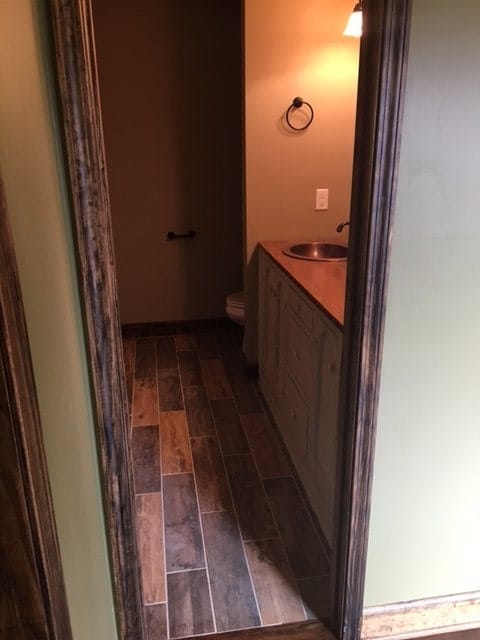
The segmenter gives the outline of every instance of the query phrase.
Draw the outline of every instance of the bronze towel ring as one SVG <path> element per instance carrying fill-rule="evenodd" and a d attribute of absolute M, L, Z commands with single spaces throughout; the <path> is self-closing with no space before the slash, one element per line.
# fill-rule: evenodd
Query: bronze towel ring
<path fill-rule="evenodd" d="M 310 103 L 306 102 L 300 97 L 295 97 L 286 112 L 286 122 L 290 128 L 296 131 L 300 131 L 304 130 L 308 128 L 312 122 L 314 117 L 314 112 L 313 108 Z M 310 114 L 307 122 L 304 126 L 298 127 L 293 125 L 290 120 L 290 116 L 293 110 L 301 108 L 303 106 L 309 107 Z"/>

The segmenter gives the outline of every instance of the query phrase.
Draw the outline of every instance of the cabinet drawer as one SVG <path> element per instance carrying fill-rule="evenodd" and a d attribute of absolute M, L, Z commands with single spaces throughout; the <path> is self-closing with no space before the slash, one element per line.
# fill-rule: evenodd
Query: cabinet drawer
<path fill-rule="evenodd" d="M 311 331 L 313 327 L 314 309 L 311 303 L 298 291 L 292 287 L 289 287 L 289 307 L 303 325 L 307 331 Z"/>

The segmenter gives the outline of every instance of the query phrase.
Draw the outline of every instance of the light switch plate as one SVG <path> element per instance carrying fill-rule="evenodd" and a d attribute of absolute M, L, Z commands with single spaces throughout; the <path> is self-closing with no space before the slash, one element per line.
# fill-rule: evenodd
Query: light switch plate
<path fill-rule="evenodd" d="M 328 202 L 329 192 L 328 188 L 323 188 L 319 189 L 316 189 L 315 196 L 315 210 L 328 210 Z"/>

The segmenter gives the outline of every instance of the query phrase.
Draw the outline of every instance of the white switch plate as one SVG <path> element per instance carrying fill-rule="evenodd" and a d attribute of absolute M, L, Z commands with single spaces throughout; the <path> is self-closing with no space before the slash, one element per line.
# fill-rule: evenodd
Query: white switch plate
<path fill-rule="evenodd" d="M 328 205 L 329 191 L 327 187 L 322 189 L 316 189 L 315 196 L 315 210 L 328 210 Z"/>

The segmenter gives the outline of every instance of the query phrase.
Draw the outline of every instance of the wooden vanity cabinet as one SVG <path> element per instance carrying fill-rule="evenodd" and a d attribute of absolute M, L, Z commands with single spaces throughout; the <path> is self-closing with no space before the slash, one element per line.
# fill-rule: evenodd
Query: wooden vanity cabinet
<path fill-rule="evenodd" d="M 337 443 L 338 396 L 342 341 L 342 333 L 316 304 L 305 295 L 298 284 L 289 276 L 265 253 L 260 253 L 259 305 L 259 363 L 260 387 L 271 411 L 329 545 L 332 543 Z"/>

